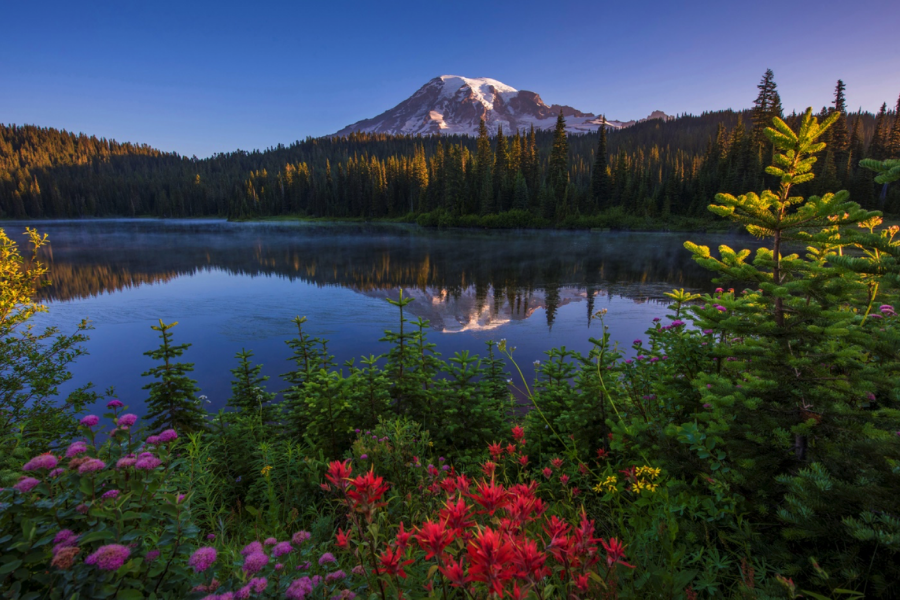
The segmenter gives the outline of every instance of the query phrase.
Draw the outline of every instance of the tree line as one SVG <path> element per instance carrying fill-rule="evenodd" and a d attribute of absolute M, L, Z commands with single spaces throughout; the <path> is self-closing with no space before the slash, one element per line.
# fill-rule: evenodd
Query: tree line
<path fill-rule="evenodd" d="M 568 135 L 561 113 L 555 130 L 502 132 L 491 138 L 483 124 L 477 136 L 400 136 L 361 133 L 304 140 L 259 151 L 222 153 L 203 159 L 168 153 L 149 147 L 35 126 L 0 125 L 0 217 L 13 218 L 128 216 L 188 217 L 225 216 L 236 219 L 281 215 L 367 218 L 417 218 L 423 224 L 500 214 L 518 215 L 512 222 L 562 226 L 609 212 L 659 221 L 677 217 L 705 217 L 706 199 L 716 193 L 762 188 L 767 182 L 761 167 L 771 159 L 772 147 L 762 132 L 777 115 L 796 128 L 800 115 L 784 115 L 773 74 L 769 69 L 758 84 L 759 93 L 749 111 L 724 110 L 643 122 L 622 130 L 600 128 L 597 133 Z M 838 80 L 832 101 L 819 112 L 820 119 L 838 111 L 839 118 L 828 134 L 827 151 L 816 163 L 812 193 L 845 188 L 864 207 L 900 213 L 900 192 L 874 184 L 872 172 L 858 167 L 860 158 L 882 159 L 900 156 L 900 98 L 892 111 L 885 102 L 877 114 L 848 111 L 845 84 Z"/>

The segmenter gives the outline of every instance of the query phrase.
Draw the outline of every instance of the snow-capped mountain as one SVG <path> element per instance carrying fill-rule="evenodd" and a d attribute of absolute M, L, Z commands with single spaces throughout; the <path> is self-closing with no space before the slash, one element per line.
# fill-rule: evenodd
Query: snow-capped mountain
<path fill-rule="evenodd" d="M 373 118 L 360 121 L 339 131 L 334 135 L 346 135 L 353 132 L 400 134 L 477 134 L 480 120 L 484 118 L 490 135 L 496 134 L 499 126 L 508 134 L 518 129 L 524 131 L 533 126 L 537 129 L 553 129 L 560 109 L 566 119 L 567 131 L 574 133 L 594 131 L 604 122 L 602 117 L 562 105 L 548 105 L 534 92 L 518 90 L 493 79 L 485 78 L 469 78 L 451 75 L 443 75 L 429 81 L 410 97 L 393 108 Z M 607 120 L 606 125 L 611 128 L 620 128 L 632 125 L 637 121 L 620 122 Z M 646 120 L 672 118 L 660 111 L 654 111 Z"/>

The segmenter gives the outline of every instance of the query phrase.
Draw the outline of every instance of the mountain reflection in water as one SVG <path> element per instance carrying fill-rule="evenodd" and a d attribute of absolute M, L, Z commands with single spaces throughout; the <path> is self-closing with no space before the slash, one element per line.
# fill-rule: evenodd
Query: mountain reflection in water
<path fill-rule="evenodd" d="M 382 224 L 238 223 L 206 220 L 99 220 L 0 223 L 17 240 L 27 224 L 50 236 L 45 256 L 53 285 L 40 290 L 50 312 L 36 316 L 37 325 L 54 325 L 68 333 L 81 318 L 90 318 L 95 327 L 86 349 L 91 353 L 74 364 L 72 385 L 92 380 L 100 389 L 113 384 L 118 394 L 139 411 L 146 394 L 140 374 L 153 364 L 143 353 L 159 343 L 149 326 L 159 319 L 181 323 L 174 331 L 176 343 L 192 342 L 183 359 L 197 364 L 193 376 L 217 408 L 225 405 L 235 353 L 243 348 L 253 350 L 273 391 L 285 387 L 279 375 L 291 369 L 286 341 L 297 333 L 290 319 L 296 315 L 308 316 L 307 332 L 327 338 L 338 362 L 388 350 L 380 339 L 385 329 L 397 329 L 397 312 L 383 298 L 397 298 L 401 289 L 416 300 L 406 308 L 407 317 L 428 319 L 437 349 L 446 359 L 463 349 L 482 354 L 485 341 L 506 338 L 518 348 L 516 357 L 530 379 L 530 363 L 558 345 L 586 353 L 598 326 L 589 316 L 601 308 L 610 309 L 606 321 L 614 341 L 627 348 L 659 317 L 666 316 L 664 292 L 681 287 L 695 291 L 712 290 L 711 275 L 696 265 L 682 245 L 685 239 L 709 245 L 752 246 L 751 238 L 674 233 L 502 232 L 424 230 L 413 226 Z"/>

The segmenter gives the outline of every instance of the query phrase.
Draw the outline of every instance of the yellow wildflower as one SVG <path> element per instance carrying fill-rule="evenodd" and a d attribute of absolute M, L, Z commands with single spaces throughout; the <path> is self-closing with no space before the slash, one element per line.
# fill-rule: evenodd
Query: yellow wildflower
<path fill-rule="evenodd" d="M 617 484 L 617 477 L 614 475 L 610 475 L 604 480 L 593 487 L 593 491 L 597 493 L 610 492 L 614 492 L 618 491 Z"/>
<path fill-rule="evenodd" d="M 658 477 L 661 473 L 661 469 L 647 466 L 636 467 L 635 474 L 638 477 L 648 477 L 654 479 Z"/>
<path fill-rule="evenodd" d="M 270 471 L 271 473 L 272 467 L 267 465 L 262 468 L 261 473 L 261 474 L 266 477 L 270 477 L 269 476 Z"/>

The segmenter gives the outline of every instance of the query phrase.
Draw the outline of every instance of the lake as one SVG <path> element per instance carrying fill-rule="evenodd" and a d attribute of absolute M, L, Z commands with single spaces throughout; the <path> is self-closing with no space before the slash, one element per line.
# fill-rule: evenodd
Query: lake
<path fill-rule="evenodd" d="M 52 285 L 40 292 L 50 311 L 35 318 L 40 325 L 55 325 L 70 333 L 81 318 L 89 318 L 95 328 L 87 345 L 90 354 L 73 365 L 73 384 L 91 381 L 101 390 L 114 385 L 117 396 L 138 412 L 143 412 L 145 378 L 140 377 L 153 363 L 144 353 L 158 345 L 158 334 L 149 328 L 160 320 L 180 323 L 173 331 L 175 343 L 191 342 L 183 360 L 195 363 L 194 377 L 215 410 L 227 402 L 235 353 L 244 348 L 253 351 L 273 392 L 285 387 L 278 375 L 290 370 L 288 341 L 296 331 L 291 318 L 306 315 L 310 334 L 326 337 L 338 362 L 387 351 L 380 339 L 385 329 L 398 328 L 398 311 L 385 300 L 397 297 L 400 289 L 415 299 L 407 311 L 430 322 L 430 339 L 446 359 L 462 349 L 483 354 L 486 341 L 507 338 L 527 376 L 548 348 L 563 346 L 586 353 L 590 337 L 599 335 L 599 323 L 589 316 L 605 307 L 612 338 L 628 347 L 667 310 L 663 293 L 673 288 L 712 291 L 711 275 L 696 265 L 682 245 L 685 239 L 714 246 L 724 243 L 743 247 L 756 245 L 749 237 L 676 233 L 428 230 L 406 225 L 283 222 L 231 223 L 220 220 L 95 220 L 77 221 L 5 222 L 0 225 L 17 240 L 27 224 L 49 234 L 50 244 L 43 257 L 50 266 Z"/>

